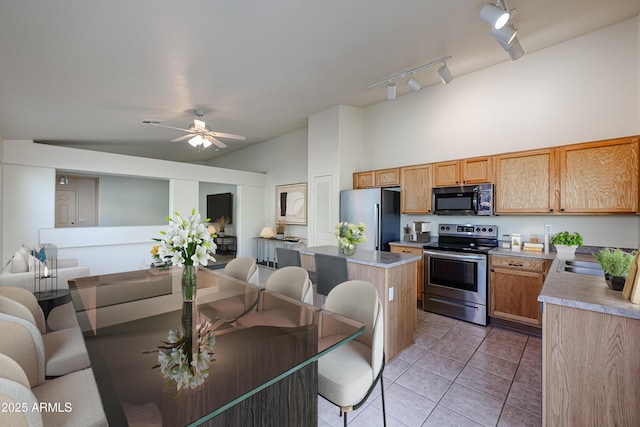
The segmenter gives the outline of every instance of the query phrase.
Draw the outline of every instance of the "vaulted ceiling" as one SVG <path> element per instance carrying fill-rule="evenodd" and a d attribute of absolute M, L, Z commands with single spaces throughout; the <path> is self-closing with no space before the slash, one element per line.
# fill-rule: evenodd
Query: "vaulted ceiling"
<path fill-rule="evenodd" d="M 487 0 L 401 0 L 249 1 L 195 0 L 179 2 L 169 0 L 105 1 L 2 1 L 0 7 L 0 137 L 6 139 L 26 139 L 177 161 L 200 161 L 305 127 L 308 116 L 338 104 L 365 107 L 386 100 L 386 84 L 369 89 L 367 85 L 452 54 L 448 66 L 454 78 L 510 59 L 494 39 L 479 14 Z M 510 0 L 507 5 L 516 12 L 513 22 L 520 31 L 518 37 L 527 54 L 640 14 L 639 0 Z M 247 136 L 246 142 L 224 140 L 230 147 L 216 152 L 213 147 L 199 153 L 185 143 L 169 143 L 183 132 L 142 125 L 144 119 L 158 119 L 171 126 L 188 127 L 195 107 L 204 111 L 204 121 L 214 130 Z M 440 84 L 433 67 L 416 74 L 422 85 Z M 410 91 L 397 80 L 398 97 Z"/>

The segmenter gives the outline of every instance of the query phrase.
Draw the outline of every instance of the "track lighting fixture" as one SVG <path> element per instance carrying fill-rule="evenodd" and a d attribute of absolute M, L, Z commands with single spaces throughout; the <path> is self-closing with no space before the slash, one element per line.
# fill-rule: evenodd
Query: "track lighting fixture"
<path fill-rule="evenodd" d="M 508 44 L 511 43 L 518 33 L 518 30 L 511 25 L 506 25 L 500 29 L 496 29 L 492 28 L 490 34 L 495 38 L 500 41 Z"/>
<path fill-rule="evenodd" d="M 61 176 L 59 182 L 60 185 L 68 185 L 69 183 L 68 177 L 65 175 L 66 176 Z"/>
<path fill-rule="evenodd" d="M 517 37 L 514 37 L 510 43 L 505 43 L 500 40 L 497 41 L 509 55 L 512 60 L 516 60 L 524 55 L 524 51 Z"/>
<path fill-rule="evenodd" d="M 368 86 L 370 88 L 386 83 L 387 85 L 387 100 L 393 100 L 396 96 L 396 86 L 392 81 L 401 78 L 405 78 L 410 75 L 412 76 L 409 79 L 405 84 L 414 92 L 418 93 L 421 89 L 423 85 L 416 80 L 416 73 L 422 70 L 438 64 L 445 64 L 437 70 L 443 83 L 448 84 L 453 78 L 450 71 L 446 66 L 446 61 L 452 60 L 452 56 L 447 56 L 424 65 L 397 74 Z"/>
<path fill-rule="evenodd" d="M 406 82 L 406 86 L 410 88 L 412 91 L 416 92 L 416 93 L 420 91 L 422 86 L 415 78 L 415 73 L 413 77 L 412 77 Z"/>
<path fill-rule="evenodd" d="M 437 72 L 443 84 L 447 84 L 452 81 L 453 77 L 445 62 L 441 67 L 438 68 Z"/>
<path fill-rule="evenodd" d="M 491 25 L 495 29 L 500 29 L 506 25 L 510 18 L 510 13 L 506 5 L 503 1 L 498 0 L 496 5 L 489 3 L 484 6 L 481 11 L 480 16 L 486 23 Z"/>
<path fill-rule="evenodd" d="M 389 82 L 387 88 L 387 100 L 394 100 L 396 97 L 396 84 L 391 82 Z"/>

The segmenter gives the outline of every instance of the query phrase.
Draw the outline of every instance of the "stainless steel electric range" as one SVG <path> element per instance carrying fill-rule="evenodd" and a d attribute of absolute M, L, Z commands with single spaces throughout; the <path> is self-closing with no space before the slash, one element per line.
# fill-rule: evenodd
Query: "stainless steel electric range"
<path fill-rule="evenodd" d="M 488 252 L 498 246 L 498 227 L 494 225 L 456 224 L 440 224 L 438 227 L 439 241 L 424 245 L 423 298 L 423 309 L 481 325 L 488 325 Z"/>

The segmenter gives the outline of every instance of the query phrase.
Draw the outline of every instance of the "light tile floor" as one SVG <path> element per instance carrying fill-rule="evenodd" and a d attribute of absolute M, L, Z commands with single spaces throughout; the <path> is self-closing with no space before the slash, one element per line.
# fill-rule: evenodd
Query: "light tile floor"
<path fill-rule="evenodd" d="M 387 426 L 541 426 L 542 384 L 541 338 L 497 327 L 485 327 L 418 310 L 418 323 L 413 345 L 399 355 L 385 367 L 384 378 Z M 382 409 L 379 384 L 364 406 L 348 415 L 349 426 L 382 426 Z M 320 427 L 341 426 L 343 421 L 336 406 L 319 396 L 318 423 Z"/>

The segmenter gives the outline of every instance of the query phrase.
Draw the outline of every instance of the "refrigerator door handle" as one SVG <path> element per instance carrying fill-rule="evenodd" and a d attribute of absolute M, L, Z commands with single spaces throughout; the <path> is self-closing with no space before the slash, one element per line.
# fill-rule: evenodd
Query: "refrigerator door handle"
<path fill-rule="evenodd" d="M 375 228 L 375 240 L 374 244 L 375 246 L 375 250 L 380 250 L 381 234 L 381 227 L 380 208 L 380 204 L 375 204 L 374 206 Z"/>

